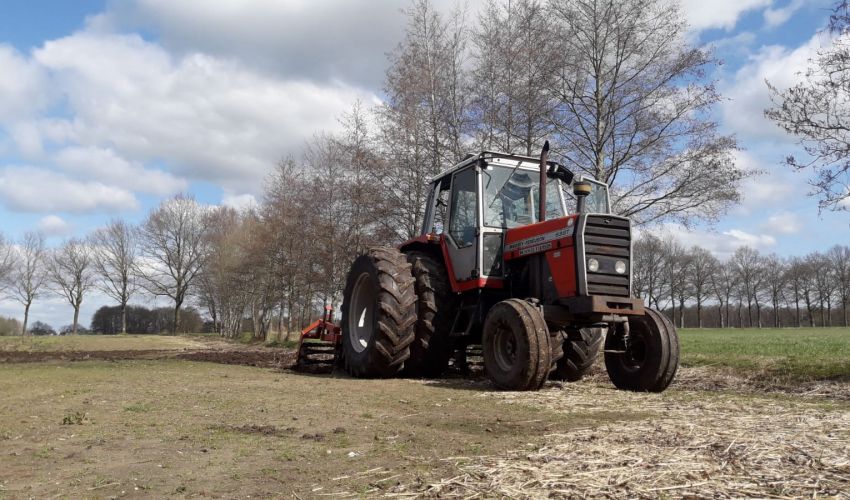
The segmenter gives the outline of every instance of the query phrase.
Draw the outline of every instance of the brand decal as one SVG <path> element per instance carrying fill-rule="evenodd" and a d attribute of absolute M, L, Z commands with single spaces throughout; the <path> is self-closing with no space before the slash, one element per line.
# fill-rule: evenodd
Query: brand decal
<path fill-rule="evenodd" d="M 542 243 L 545 243 L 571 236 L 573 234 L 574 226 L 564 228 L 535 236 L 511 243 L 505 246 L 505 250 L 507 253 L 521 248 L 520 255 L 525 255 L 540 250 L 534 250 L 525 247 L 531 247 L 536 248 L 540 247 Z M 546 249 L 551 248 L 551 243 L 543 248 Z"/>

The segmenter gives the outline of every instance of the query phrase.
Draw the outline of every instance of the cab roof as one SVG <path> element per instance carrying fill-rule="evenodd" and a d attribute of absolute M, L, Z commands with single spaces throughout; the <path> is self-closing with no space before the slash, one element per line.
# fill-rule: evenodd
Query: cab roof
<path fill-rule="evenodd" d="M 471 154 L 458 163 L 447 169 L 430 179 L 430 184 L 454 173 L 455 171 L 459 170 L 479 161 L 498 163 L 500 160 L 505 162 L 506 166 L 515 167 L 518 161 L 520 168 L 539 169 L 540 159 L 535 157 L 489 151 L 485 150 L 477 154 Z M 556 163 L 549 160 L 548 164 L 552 165 Z M 527 166 L 522 164 L 527 162 Z"/>

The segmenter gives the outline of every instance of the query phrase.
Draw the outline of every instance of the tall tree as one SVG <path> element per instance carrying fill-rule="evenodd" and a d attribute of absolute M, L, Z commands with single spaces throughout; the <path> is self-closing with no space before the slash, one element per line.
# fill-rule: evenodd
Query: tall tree
<path fill-rule="evenodd" d="M 137 233 L 134 228 L 124 221 L 119 219 L 113 219 L 108 225 L 95 231 L 92 235 L 91 240 L 93 251 L 93 264 L 99 278 L 99 287 L 102 291 L 120 304 L 121 312 L 121 333 L 127 334 L 127 306 L 131 297 L 139 289 L 135 271 L 137 267 L 138 251 Z"/>
<path fill-rule="evenodd" d="M 781 326 L 780 311 L 780 305 L 784 296 L 784 292 L 786 288 L 787 271 L 787 263 L 774 253 L 765 257 L 763 261 L 765 288 L 773 308 L 774 320 L 774 327 L 778 328 Z"/>
<path fill-rule="evenodd" d="M 850 302 L 850 247 L 843 245 L 836 245 L 829 250 L 827 254 L 833 273 L 836 283 L 838 297 L 841 302 L 842 308 L 842 321 L 844 326 L 848 327 L 848 302 Z"/>
<path fill-rule="evenodd" d="M 62 295 L 65 300 L 71 305 L 74 311 L 71 333 L 77 335 L 80 308 L 87 292 L 95 285 L 95 275 L 93 267 L 93 258 L 91 248 L 87 242 L 72 238 L 52 252 L 47 262 L 48 279 L 58 294 Z"/>
<path fill-rule="evenodd" d="M 563 161 L 579 172 L 611 185 L 614 211 L 642 222 L 671 219 L 687 222 L 697 219 L 714 219 L 740 199 L 736 184 L 746 174 L 734 163 L 735 138 L 720 134 L 712 113 L 712 107 L 722 99 L 708 75 L 718 63 L 708 50 L 694 46 L 687 38 L 687 24 L 677 3 L 660 0 L 601 1 L 597 0 L 551 0 L 551 14 L 558 27 L 559 50 L 557 87 L 553 89 L 558 102 L 555 124 Z"/>
<path fill-rule="evenodd" d="M 4 235 L 0 232 L 0 293 L 3 293 L 9 285 L 15 265 L 15 251 L 13 246 L 6 239 Z"/>
<path fill-rule="evenodd" d="M 556 51 L 556 36 L 548 22 L 544 4 L 537 0 L 490 0 L 479 17 L 472 39 L 475 49 L 473 53 L 474 63 L 472 71 L 473 103 L 472 109 L 475 118 L 477 142 L 484 149 L 529 155 L 537 154 L 545 138 L 551 132 L 554 101 L 551 96 L 555 66 L 548 56 Z"/>
<path fill-rule="evenodd" d="M 643 233 L 634 243 L 634 256 L 633 277 L 635 294 L 640 298 L 645 298 L 648 306 L 658 308 L 660 296 L 663 292 L 665 258 L 664 247 L 664 242 L 656 236 L 649 233 Z"/>
<path fill-rule="evenodd" d="M 760 255 L 757 251 L 749 247 L 741 247 L 736 250 L 732 257 L 742 294 L 742 298 L 746 300 L 747 304 L 747 312 L 748 324 L 751 328 L 754 324 L 753 317 L 753 303 L 756 299 L 760 278 L 761 271 L 760 264 Z"/>
<path fill-rule="evenodd" d="M 708 250 L 695 246 L 690 249 L 690 266 L 687 280 L 697 307 L 697 322 L 698 328 L 703 328 L 703 304 L 708 296 L 712 277 L 718 272 L 719 262 Z"/>
<path fill-rule="evenodd" d="M 405 11 L 408 20 L 404 40 L 391 55 L 385 90 L 387 97 L 385 103 L 378 111 L 381 149 L 387 162 L 378 184 L 380 195 L 395 207 L 389 214 L 400 239 L 413 236 L 421 225 L 427 193 L 427 180 L 460 159 L 463 153 L 463 139 L 468 133 L 468 98 L 464 58 L 466 38 L 462 12 L 452 14 L 450 23 L 436 10 L 429 0 L 415 0 L 410 8 Z"/>
<path fill-rule="evenodd" d="M 41 233 L 33 232 L 26 232 L 18 246 L 15 266 L 10 287 L 12 299 L 21 303 L 25 308 L 21 334 L 26 336 L 30 308 L 35 299 L 39 297 L 47 277 L 45 266 L 45 260 L 46 254 L 44 237 Z"/>
<path fill-rule="evenodd" d="M 730 306 L 731 300 L 738 286 L 736 273 L 730 258 L 725 261 L 720 262 L 714 273 L 710 276 L 711 287 L 715 297 L 718 301 L 718 311 L 720 319 L 720 328 L 731 327 L 730 310 Z"/>
<path fill-rule="evenodd" d="M 207 214 L 204 208 L 193 199 L 182 195 L 170 199 L 164 201 L 150 213 L 140 228 L 140 257 L 137 270 L 142 279 L 142 286 L 151 294 L 158 297 L 167 297 L 173 301 L 173 312 L 172 333 L 180 332 L 180 312 L 190 290 L 207 257 L 205 233 L 207 225 Z"/>
<path fill-rule="evenodd" d="M 850 198 L 850 14 L 847 1 L 842 0 L 837 3 L 830 19 L 829 29 L 831 36 L 829 46 L 819 50 L 814 58 L 810 59 L 808 67 L 797 83 L 788 89 L 780 89 L 767 82 L 773 106 L 765 111 L 766 116 L 787 132 L 797 137 L 805 153 L 802 158 L 792 155 L 787 156 L 785 163 L 796 170 L 811 170 L 815 176 L 810 182 L 813 189 L 811 194 L 819 197 L 819 209 L 848 210 L 850 206 L 847 202 Z"/>

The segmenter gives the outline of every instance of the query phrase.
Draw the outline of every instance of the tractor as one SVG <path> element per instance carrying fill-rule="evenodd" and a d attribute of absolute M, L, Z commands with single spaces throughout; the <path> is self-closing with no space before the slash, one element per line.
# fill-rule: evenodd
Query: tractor
<path fill-rule="evenodd" d="M 609 378 L 618 389 L 659 392 L 670 386 L 679 365 L 679 344 L 675 326 L 663 315 L 632 296 L 632 227 L 629 219 L 611 213 L 607 184 L 575 175 L 563 165 L 548 159 L 548 141 L 539 158 L 486 151 L 470 156 L 431 180 L 421 235 L 398 246 L 371 248 L 352 263 L 344 291 L 338 348 L 344 370 L 354 377 L 440 376 L 467 346 L 480 345 L 485 373 L 497 387 L 509 390 L 537 390 L 549 379 L 576 381 L 588 372 L 601 350 Z"/>

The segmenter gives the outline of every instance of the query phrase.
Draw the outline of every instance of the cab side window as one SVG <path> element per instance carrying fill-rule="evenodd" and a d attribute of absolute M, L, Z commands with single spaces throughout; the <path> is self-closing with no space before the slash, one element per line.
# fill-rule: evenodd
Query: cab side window
<path fill-rule="evenodd" d="M 436 198 L 434 208 L 435 209 L 432 227 L 431 227 L 429 232 L 433 234 L 440 234 L 444 232 L 447 226 L 447 214 L 449 198 L 449 194 L 450 178 L 446 177 L 439 185 L 435 194 Z"/>
<path fill-rule="evenodd" d="M 460 248 L 475 244 L 477 224 L 477 211 L 478 206 L 475 169 L 469 168 L 454 175 L 451 190 L 451 201 L 449 231 L 451 237 Z"/>

